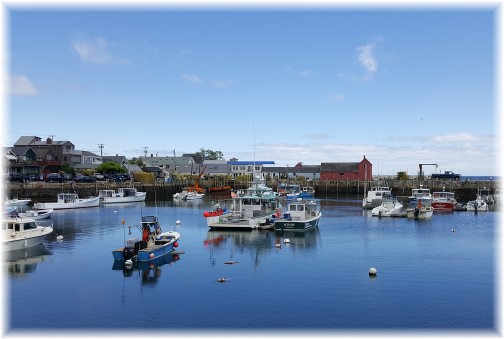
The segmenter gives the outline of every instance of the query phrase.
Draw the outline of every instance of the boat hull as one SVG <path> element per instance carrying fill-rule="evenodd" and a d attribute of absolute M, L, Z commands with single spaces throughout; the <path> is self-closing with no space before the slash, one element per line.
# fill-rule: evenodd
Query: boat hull
<path fill-rule="evenodd" d="M 135 247 L 127 248 L 137 252 L 132 259 L 138 262 L 149 262 L 157 258 L 163 257 L 163 256 L 168 254 L 172 254 L 174 248 L 178 246 L 178 242 L 180 238 L 180 233 L 171 231 L 170 232 L 166 232 L 159 235 L 158 240 L 156 240 L 156 244 L 146 246 L 146 243 L 137 242 L 137 246 L 141 247 L 137 250 L 133 248 Z M 125 248 L 118 248 L 120 249 L 113 250 L 112 253 L 114 260 L 125 261 L 124 252 Z"/>
<path fill-rule="evenodd" d="M 407 209 L 407 217 L 411 219 L 416 219 L 421 220 L 428 219 L 432 218 L 433 214 L 433 210 L 432 208 L 426 209 L 417 209 L 409 208 L 411 209 Z"/>
<path fill-rule="evenodd" d="M 99 200 L 98 196 L 93 198 L 85 199 L 79 199 L 78 201 L 69 203 L 57 203 L 59 202 L 51 203 L 36 203 L 34 207 L 37 209 L 71 209 L 82 208 L 95 207 L 99 206 Z"/>
<path fill-rule="evenodd" d="M 453 203 L 447 202 L 437 202 L 433 201 L 432 204 L 434 211 L 453 211 L 455 205 Z"/>
<path fill-rule="evenodd" d="M 41 244 L 45 238 L 46 234 L 39 236 L 25 239 L 21 239 L 5 242 L 4 242 L 2 246 L 2 250 L 3 252 L 19 250 L 34 247 Z"/>
<path fill-rule="evenodd" d="M 320 212 L 315 218 L 304 220 L 298 220 L 278 219 L 274 221 L 275 230 L 278 231 L 288 230 L 291 231 L 303 231 L 317 227 L 321 216 Z"/>
<path fill-rule="evenodd" d="M 145 201 L 146 196 L 146 192 L 138 192 L 140 193 L 134 196 L 122 197 L 107 197 L 101 198 L 99 199 L 99 203 L 106 204 L 120 203 L 141 202 Z"/>

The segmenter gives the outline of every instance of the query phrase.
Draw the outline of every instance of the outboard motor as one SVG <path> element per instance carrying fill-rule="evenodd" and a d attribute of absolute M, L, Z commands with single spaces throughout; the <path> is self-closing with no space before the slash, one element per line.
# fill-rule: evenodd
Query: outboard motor
<path fill-rule="evenodd" d="M 420 211 L 418 208 L 419 207 L 415 208 L 414 213 L 415 218 L 418 218 Z"/>
<path fill-rule="evenodd" d="M 132 247 L 124 247 L 122 254 L 124 260 L 129 260 L 133 258 L 135 253 L 134 248 Z"/>

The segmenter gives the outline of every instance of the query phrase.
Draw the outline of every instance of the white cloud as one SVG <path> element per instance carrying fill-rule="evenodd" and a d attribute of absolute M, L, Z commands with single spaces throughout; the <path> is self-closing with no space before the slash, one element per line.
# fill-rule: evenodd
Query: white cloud
<path fill-rule="evenodd" d="M 84 40 L 74 41 L 72 45 L 73 48 L 83 61 L 95 64 L 104 64 L 112 61 L 112 58 L 108 50 L 107 43 L 106 39 L 101 37 L 97 37 L 93 40 L 89 41 Z"/>
<path fill-rule="evenodd" d="M 363 65 L 365 69 L 367 74 L 366 78 L 371 78 L 374 74 L 378 72 L 378 63 L 374 55 L 373 56 L 373 52 L 375 45 L 373 44 L 365 44 L 367 45 L 360 46 L 356 48 L 358 55 L 357 57 L 359 62 Z"/>
<path fill-rule="evenodd" d="M 181 75 L 182 80 L 187 81 L 185 82 L 196 83 L 201 83 L 204 81 L 196 75 L 190 74 L 185 73 Z"/>
<path fill-rule="evenodd" d="M 432 141 L 434 142 L 445 143 L 450 143 L 471 142 L 476 142 L 481 141 L 480 138 L 474 135 L 467 133 L 458 133 L 456 134 L 452 134 L 436 136 L 432 137 Z"/>
<path fill-rule="evenodd" d="M 217 80 L 213 83 L 215 87 L 219 88 L 223 88 L 228 87 L 234 85 L 234 81 L 231 79 L 228 79 L 224 80 Z"/>
<path fill-rule="evenodd" d="M 308 70 L 300 70 L 298 73 L 299 76 L 304 77 L 309 77 L 313 74 L 312 71 Z"/>
<path fill-rule="evenodd" d="M 18 96 L 32 96 L 36 95 L 40 92 L 27 77 L 22 75 L 12 75 L 10 78 L 10 94 Z"/>
<path fill-rule="evenodd" d="M 343 95 L 337 93 L 335 94 L 334 94 L 330 96 L 331 100 L 336 101 L 342 101 L 344 99 Z"/>

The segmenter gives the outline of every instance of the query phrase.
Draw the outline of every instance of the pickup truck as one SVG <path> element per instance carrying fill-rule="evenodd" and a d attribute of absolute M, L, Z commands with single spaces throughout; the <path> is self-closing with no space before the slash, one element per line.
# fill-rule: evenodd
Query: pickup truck
<path fill-rule="evenodd" d="M 437 180 L 448 179 L 452 179 L 457 181 L 460 180 L 461 176 L 462 175 L 454 173 L 451 171 L 446 171 L 443 173 L 433 173 L 431 176 L 431 178 Z"/>

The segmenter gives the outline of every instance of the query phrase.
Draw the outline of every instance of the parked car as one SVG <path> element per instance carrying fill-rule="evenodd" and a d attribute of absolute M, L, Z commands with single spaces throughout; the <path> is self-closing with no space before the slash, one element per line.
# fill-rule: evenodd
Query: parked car
<path fill-rule="evenodd" d="M 93 176 L 96 180 L 102 181 L 105 180 L 105 176 L 103 174 L 99 173 L 94 173 Z"/>
<path fill-rule="evenodd" d="M 118 173 L 114 173 L 116 174 L 109 174 L 107 177 L 107 178 L 109 181 L 118 182 L 124 182 L 130 180 L 130 177 L 126 174 Z"/>
<path fill-rule="evenodd" d="M 73 175 L 68 173 L 64 173 L 63 176 L 66 182 L 67 181 L 72 181 L 73 179 Z"/>
<path fill-rule="evenodd" d="M 63 176 L 58 173 L 49 173 L 46 178 L 45 181 L 50 183 L 55 182 L 65 182 L 67 181 L 64 176 Z"/>
<path fill-rule="evenodd" d="M 82 175 L 75 179 L 76 182 L 83 183 L 91 183 L 96 181 L 96 179 L 92 176 L 88 176 Z"/>
<path fill-rule="evenodd" d="M 23 182 L 24 178 L 23 174 L 11 172 L 7 174 L 7 178 L 6 179 L 11 182 Z"/>
<path fill-rule="evenodd" d="M 30 174 L 25 174 L 25 180 L 28 181 L 43 181 L 44 179 L 43 175 L 38 173 L 28 173 Z"/>

